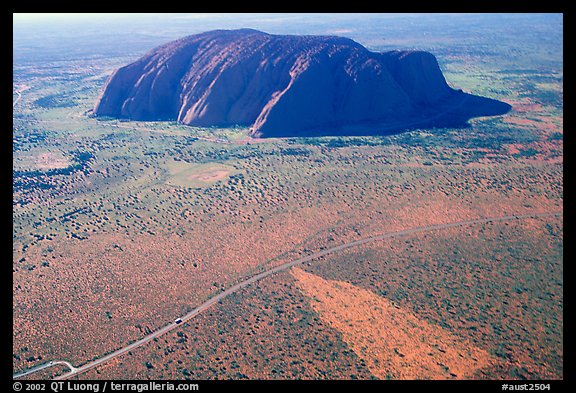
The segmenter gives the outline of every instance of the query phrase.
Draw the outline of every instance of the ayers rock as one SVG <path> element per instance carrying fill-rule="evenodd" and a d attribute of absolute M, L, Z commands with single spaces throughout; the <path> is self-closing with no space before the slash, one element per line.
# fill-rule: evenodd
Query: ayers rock
<path fill-rule="evenodd" d="M 435 57 L 425 51 L 395 51 L 380 53 L 372 52 L 353 40 L 334 36 L 307 36 L 273 35 L 250 29 L 211 31 L 182 38 L 154 49 L 135 62 L 116 70 L 109 79 L 94 109 L 94 115 L 145 121 L 170 120 L 193 126 L 249 126 L 253 137 L 269 137 L 384 134 L 405 129 L 438 126 L 462 127 L 472 117 L 504 114 L 512 107 L 502 102 L 465 93 L 448 86 Z"/>

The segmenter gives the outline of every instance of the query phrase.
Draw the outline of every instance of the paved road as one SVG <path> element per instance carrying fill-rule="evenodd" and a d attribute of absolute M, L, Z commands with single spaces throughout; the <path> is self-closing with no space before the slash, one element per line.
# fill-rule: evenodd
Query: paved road
<path fill-rule="evenodd" d="M 64 365 L 70 369 L 71 371 L 69 372 L 75 372 L 77 369 L 70 364 L 69 362 L 63 361 L 52 361 L 36 366 L 24 372 L 18 373 L 13 375 L 14 379 L 22 377 L 42 370 L 60 364 Z"/>
<path fill-rule="evenodd" d="M 14 102 L 13 100 L 13 109 L 15 106 L 21 98 L 22 96 L 20 92 L 18 91 L 14 92 L 19 96 L 17 98 Z"/>
<path fill-rule="evenodd" d="M 561 216 L 563 212 L 553 212 L 551 213 L 540 213 L 484 218 L 441 224 L 412 228 L 362 239 L 326 249 L 278 266 L 249 278 L 214 296 L 198 307 L 180 318 L 184 323 L 226 297 L 249 285 L 276 273 L 286 270 L 296 265 L 312 261 L 326 255 L 334 253 L 350 248 L 377 241 L 424 232 L 477 224 L 534 218 L 553 216 Z M 72 371 L 55 379 L 66 379 L 84 372 L 136 348 L 176 328 L 179 324 L 173 322 L 125 347 L 76 368 L 64 361 L 54 361 L 18 374 L 14 374 L 13 378 L 21 377 L 51 366 L 55 364 L 66 364 Z"/>

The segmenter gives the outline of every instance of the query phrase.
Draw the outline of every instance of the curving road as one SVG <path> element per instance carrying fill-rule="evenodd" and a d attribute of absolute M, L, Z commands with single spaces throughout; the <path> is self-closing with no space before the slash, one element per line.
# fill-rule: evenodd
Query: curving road
<path fill-rule="evenodd" d="M 332 253 L 338 252 L 346 249 L 377 241 L 424 232 L 477 224 L 553 216 L 561 216 L 563 212 L 549 212 L 545 213 L 538 213 L 484 218 L 441 224 L 417 227 L 370 237 L 332 247 L 280 265 L 251 277 L 214 296 L 198 307 L 181 317 L 179 323 L 173 322 L 129 345 L 76 368 L 66 361 L 53 361 L 14 375 L 14 379 L 39 371 L 57 364 L 63 364 L 70 368 L 70 372 L 54 379 L 66 379 L 91 369 L 136 348 L 168 332 L 202 312 L 221 300 L 247 286 L 271 275 L 288 269 L 296 265 L 311 261 Z"/>
<path fill-rule="evenodd" d="M 33 367 L 28 370 L 24 372 L 18 373 L 13 375 L 13 379 L 19 378 L 42 370 L 59 364 L 65 365 L 67 367 L 72 371 L 69 372 L 75 372 L 77 369 L 70 364 L 69 362 L 65 361 L 51 361 L 46 363 Z"/>
<path fill-rule="evenodd" d="M 22 96 L 20 92 L 21 91 L 15 91 L 15 92 L 18 96 L 16 100 L 13 101 L 13 108 L 15 107 L 18 102 L 21 98 Z"/>

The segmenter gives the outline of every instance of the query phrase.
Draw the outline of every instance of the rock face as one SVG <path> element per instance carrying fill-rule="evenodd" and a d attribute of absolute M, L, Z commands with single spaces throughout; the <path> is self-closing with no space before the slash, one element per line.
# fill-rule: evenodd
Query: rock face
<path fill-rule="evenodd" d="M 507 104 L 457 91 L 448 86 L 434 56 L 423 51 L 398 51 L 374 53 L 348 38 L 329 36 L 295 36 L 273 35 L 250 29 L 212 31 L 187 37 L 156 48 L 137 61 L 115 71 L 108 81 L 94 109 L 95 115 L 135 120 L 174 120 L 191 126 L 249 126 L 253 136 L 274 137 L 322 135 L 362 135 L 386 133 L 408 128 L 440 125 L 461 126 L 471 117 L 501 114 L 511 109 Z"/>

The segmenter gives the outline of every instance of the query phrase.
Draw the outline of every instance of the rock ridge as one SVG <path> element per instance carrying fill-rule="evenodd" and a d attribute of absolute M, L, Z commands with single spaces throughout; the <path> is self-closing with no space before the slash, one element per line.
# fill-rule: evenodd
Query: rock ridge
<path fill-rule="evenodd" d="M 94 115 L 145 121 L 171 120 L 192 126 L 249 126 L 253 137 L 278 137 L 332 135 L 363 135 L 389 133 L 412 127 L 451 126 L 465 126 L 469 117 L 505 114 L 511 107 L 502 102 L 465 93 L 448 86 L 436 59 L 431 53 L 412 50 L 408 51 L 372 52 L 351 39 L 333 36 L 274 35 L 250 29 L 216 30 L 190 36 L 157 47 L 133 63 L 116 70 L 108 80 L 94 108 Z"/>

